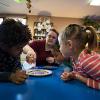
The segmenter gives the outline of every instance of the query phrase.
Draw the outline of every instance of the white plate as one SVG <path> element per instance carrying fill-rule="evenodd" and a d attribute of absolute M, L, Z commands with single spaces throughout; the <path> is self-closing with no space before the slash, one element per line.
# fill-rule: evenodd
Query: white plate
<path fill-rule="evenodd" d="M 52 74 L 52 71 L 51 70 L 39 69 L 34 69 L 26 71 L 27 74 L 33 76 L 46 76 Z"/>
<path fill-rule="evenodd" d="M 57 66 L 44 66 L 45 69 L 57 69 Z"/>

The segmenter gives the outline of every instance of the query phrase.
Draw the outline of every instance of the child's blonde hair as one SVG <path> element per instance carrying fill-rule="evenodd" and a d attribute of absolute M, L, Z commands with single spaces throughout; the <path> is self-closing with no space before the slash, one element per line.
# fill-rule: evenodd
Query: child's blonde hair
<path fill-rule="evenodd" d="M 91 49 L 89 50 L 96 48 L 97 46 L 97 38 L 96 33 L 93 27 L 87 26 L 89 27 L 83 27 L 79 25 L 75 24 L 70 24 L 70 25 L 66 27 L 63 33 L 63 35 L 62 33 L 60 38 L 63 43 L 67 41 L 65 40 L 70 40 L 68 39 L 74 40 L 72 39 L 76 40 L 76 41 L 78 45 L 81 49 L 84 49 L 86 44 L 88 44 L 88 49 Z"/>

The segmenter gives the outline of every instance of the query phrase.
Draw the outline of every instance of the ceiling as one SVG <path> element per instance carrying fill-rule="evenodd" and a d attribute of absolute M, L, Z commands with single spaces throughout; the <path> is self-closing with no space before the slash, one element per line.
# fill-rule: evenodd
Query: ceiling
<path fill-rule="evenodd" d="M 100 16 L 100 6 L 91 6 L 88 4 L 88 0 L 31 0 L 32 2 L 31 15 L 45 15 L 49 16 L 62 17 L 80 18 L 82 18 L 84 16 L 91 15 L 95 15 Z M 0 0 L 0 13 L 3 14 L 29 14 L 25 2 L 21 3 L 17 3 L 13 0 Z"/>

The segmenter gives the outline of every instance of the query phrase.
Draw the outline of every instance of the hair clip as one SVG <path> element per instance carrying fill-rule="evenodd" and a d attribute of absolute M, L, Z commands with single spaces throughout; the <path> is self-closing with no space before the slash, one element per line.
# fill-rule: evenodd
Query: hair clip
<path fill-rule="evenodd" d="M 91 34 L 91 31 L 90 30 L 86 30 L 86 33 Z"/>

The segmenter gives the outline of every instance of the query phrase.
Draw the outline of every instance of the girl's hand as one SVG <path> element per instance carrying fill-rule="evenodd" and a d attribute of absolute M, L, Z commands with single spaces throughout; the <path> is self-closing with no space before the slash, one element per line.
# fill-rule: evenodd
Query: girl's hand
<path fill-rule="evenodd" d="M 10 77 L 10 79 L 13 83 L 20 84 L 24 82 L 28 76 L 28 74 L 27 76 L 25 71 L 16 71 L 16 72 L 11 74 Z"/>
<path fill-rule="evenodd" d="M 66 71 L 62 73 L 61 78 L 62 80 L 66 81 L 72 79 L 74 79 L 75 75 L 73 72 L 66 72 Z"/>
<path fill-rule="evenodd" d="M 65 81 L 70 80 L 70 76 L 69 72 L 63 72 L 61 76 L 61 79 Z"/>

